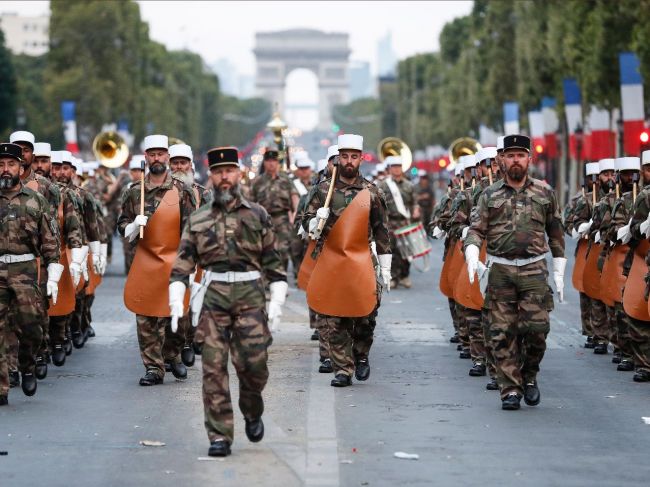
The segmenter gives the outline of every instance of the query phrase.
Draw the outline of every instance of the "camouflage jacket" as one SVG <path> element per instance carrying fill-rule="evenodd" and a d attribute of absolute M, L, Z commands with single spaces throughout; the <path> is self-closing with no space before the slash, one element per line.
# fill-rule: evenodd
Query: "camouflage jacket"
<path fill-rule="evenodd" d="M 426 188 L 418 187 L 417 190 L 416 200 L 422 212 L 428 213 L 432 211 L 434 206 L 434 193 L 430 186 L 424 187 Z"/>
<path fill-rule="evenodd" d="M 472 213 L 470 228 L 464 246 L 475 245 L 480 248 L 484 240 L 486 240 L 488 254 L 509 259 L 528 258 L 544 254 L 550 249 L 553 257 L 564 257 L 564 236 L 559 208 L 554 190 L 544 182 L 528 177 L 522 189 L 514 189 L 504 180 L 499 181 L 486 189 L 479 199 L 476 211 Z"/>
<path fill-rule="evenodd" d="M 42 258 L 42 266 L 60 262 L 60 244 L 58 230 L 58 225 L 50 214 L 50 205 L 41 194 L 21 184 L 18 191 L 10 193 L 0 192 L 0 255 L 9 254 L 19 255 L 31 253 Z"/>
<path fill-rule="evenodd" d="M 269 216 L 263 207 L 239 197 L 231 209 L 224 209 L 212 203 L 202 206 L 190 216 L 187 224 L 184 228 L 178 252 L 171 274 L 170 282 L 181 281 L 187 286 L 189 282 L 189 275 L 194 272 L 196 266 L 215 272 L 234 272 L 258 271 L 263 272 L 268 282 L 286 281 L 286 274 L 282 260 L 275 244 L 275 237 Z"/>
<path fill-rule="evenodd" d="M 610 225 L 606 230 L 604 234 L 601 231 L 601 239 L 611 242 L 617 242 L 617 233 L 619 229 L 628 224 L 630 220 L 634 202 L 632 190 L 622 194 L 620 198 L 615 201 L 611 211 Z"/>
<path fill-rule="evenodd" d="M 70 182 L 65 186 L 75 194 L 78 213 L 81 217 L 83 238 L 85 243 L 96 241 L 100 241 L 101 231 L 99 227 L 98 216 L 93 196 L 86 190 Z"/>
<path fill-rule="evenodd" d="M 398 211 L 397 206 L 387 183 L 384 179 L 379 185 L 386 199 L 387 215 L 391 230 L 407 225 L 411 222 L 411 218 L 406 217 Z M 397 186 L 401 194 L 403 202 L 405 207 L 412 215 L 414 211 L 416 203 L 415 195 L 413 186 L 408 179 L 403 177 L 398 181 L 393 179 Z"/>
<path fill-rule="evenodd" d="M 256 202 L 267 210 L 270 216 L 275 216 L 282 213 L 287 213 L 294 210 L 292 200 L 293 195 L 298 196 L 298 192 L 287 175 L 284 173 L 279 173 L 277 177 L 273 178 L 266 173 L 256 177 L 253 181 L 251 192 L 251 201 Z"/>
<path fill-rule="evenodd" d="M 192 183 L 192 187 L 194 194 L 195 199 L 198 194 L 198 199 L 197 206 L 199 207 L 211 203 L 213 199 L 213 195 L 212 191 L 197 183 Z"/>
<path fill-rule="evenodd" d="M 450 229 L 451 211 L 452 203 L 456 196 L 460 191 L 460 187 L 452 187 L 445 196 L 441 200 L 439 213 L 437 217 L 437 226 L 442 230 L 448 233 Z M 432 221 L 436 216 L 432 217 Z"/>
<path fill-rule="evenodd" d="M 307 183 L 303 183 L 305 186 L 308 192 L 300 197 L 296 211 L 296 217 L 294 221 L 294 225 L 296 232 L 301 224 L 302 217 L 309 201 L 315 196 L 316 186 L 312 185 L 313 179 Z"/>
<path fill-rule="evenodd" d="M 582 190 L 581 191 L 572 196 L 570 200 L 565 207 L 563 214 L 563 224 L 564 230 L 567 235 L 571 235 L 574 227 L 573 222 L 575 214 L 575 210 L 579 200 L 585 197 Z"/>
<path fill-rule="evenodd" d="M 480 196 L 489 185 L 489 179 L 483 178 L 472 188 L 471 186 L 467 187 L 462 191 L 459 190 L 452 202 L 450 211 L 449 228 L 449 234 L 451 238 L 456 239 L 461 238 L 463 228 L 470 225 L 470 218 L 472 210 L 477 204 Z"/>
<path fill-rule="evenodd" d="M 182 233 L 184 227 L 189 217 L 196 209 L 196 203 L 192 189 L 180 180 L 167 173 L 166 178 L 160 186 L 152 186 L 150 183 L 150 175 L 145 176 L 145 195 L 144 214 L 149 218 L 154 214 L 166 192 L 175 186 L 179 192 L 180 206 L 180 232 Z M 119 234 L 123 237 L 125 228 L 129 223 L 133 222 L 136 216 L 140 214 L 140 181 L 136 181 L 129 185 L 127 191 L 123 194 L 122 205 L 122 211 L 118 219 L 117 223 Z"/>
<path fill-rule="evenodd" d="M 48 179 L 35 174 L 32 168 L 29 176 L 23 179 L 21 183 L 26 184 L 30 181 L 35 180 L 38 184 L 37 192 L 45 198 L 49 205 L 50 216 L 56 216 L 61 199 L 61 195 L 58 186 L 54 184 Z"/>
<path fill-rule="evenodd" d="M 632 238 L 636 240 L 642 240 L 646 238 L 645 234 L 641 234 L 640 226 L 648 217 L 650 214 L 650 185 L 646 185 L 638 194 L 631 211 L 630 229 L 632 234 Z"/>
<path fill-rule="evenodd" d="M 603 235 L 607 232 L 608 228 L 611 223 L 611 211 L 617 199 L 614 191 L 611 191 L 600 198 L 597 202 L 593 209 L 591 217 L 593 222 L 590 231 L 590 238 L 593 242 L 597 233 L 600 232 L 601 240 L 602 243 L 607 244 L 607 241 L 603 240 Z"/>
<path fill-rule="evenodd" d="M 386 211 L 386 203 L 382 191 L 376 186 L 359 175 L 351 185 L 337 179 L 330 204 L 330 216 L 326 222 L 315 250 L 319 253 L 328 234 L 340 216 L 357 194 L 364 189 L 369 189 L 371 197 L 370 204 L 369 229 L 368 228 L 369 241 L 375 241 L 376 249 L 378 255 L 391 253 L 390 239 Z M 309 200 L 301 218 L 301 222 L 305 231 L 309 231 L 309 221 L 314 218 L 318 209 L 324 206 L 331 180 L 324 180 L 313 188 L 313 197 Z"/>
<path fill-rule="evenodd" d="M 77 204 L 77 197 L 74 191 L 58 182 L 56 184 L 61 194 L 63 214 L 63 227 L 61 230 L 61 238 L 65 243 L 68 248 L 78 248 L 85 244 L 84 238 L 84 234 L 82 226 L 82 216 L 81 212 L 82 206 Z"/>

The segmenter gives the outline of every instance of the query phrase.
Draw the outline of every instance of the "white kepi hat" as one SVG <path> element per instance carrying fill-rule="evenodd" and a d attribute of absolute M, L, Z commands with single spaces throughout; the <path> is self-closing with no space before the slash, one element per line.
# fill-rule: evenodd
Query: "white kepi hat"
<path fill-rule="evenodd" d="M 176 144 L 169 146 L 169 155 L 170 159 L 177 157 L 183 157 L 188 159 L 191 161 L 193 160 L 193 156 L 191 147 L 186 144 Z"/>
<path fill-rule="evenodd" d="M 645 150 L 647 151 L 643 151 L 642 156 L 642 162 L 641 160 L 642 165 L 649 164 L 650 164 L 650 150 Z"/>
<path fill-rule="evenodd" d="M 384 163 L 386 167 L 397 166 L 401 166 L 402 164 L 402 158 L 398 156 L 388 156 L 384 159 Z"/>
<path fill-rule="evenodd" d="M 39 156 L 44 157 L 51 157 L 52 155 L 51 146 L 49 143 L 43 142 L 39 142 L 34 144 L 33 156 L 37 157 Z"/>
<path fill-rule="evenodd" d="M 477 164 L 487 159 L 492 159 L 497 157 L 497 151 L 496 147 L 482 147 L 475 155 L 475 160 Z"/>
<path fill-rule="evenodd" d="M 476 165 L 477 163 L 474 155 L 464 155 L 459 157 L 459 163 L 463 165 L 463 169 L 468 169 Z"/>
<path fill-rule="evenodd" d="M 165 135 L 149 135 L 144 138 L 143 145 L 143 151 L 146 151 L 150 149 L 157 149 L 155 148 L 164 149 L 168 149 L 168 137 Z"/>
<path fill-rule="evenodd" d="M 338 155 L 339 154 L 338 149 L 338 145 L 332 145 L 328 147 L 326 159 L 328 161 L 333 157 Z"/>
<path fill-rule="evenodd" d="M 343 134 L 338 136 L 338 150 L 346 149 L 363 151 L 363 137 L 359 135 L 351 134 Z"/>
<path fill-rule="evenodd" d="M 504 146 L 504 142 L 505 136 L 501 136 L 497 137 L 497 144 L 496 149 L 497 151 L 502 150 L 503 150 Z"/>
<path fill-rule="evenodd" d="M 63 163 L 67 162 L 73 166 L 75 166 L 75 162 L 73 156 L 72 158 L 71 152 L 66 150 L 61 150 L 63 151 L 58 151 L 60 152 L 61 162 Z"/>
<path fill-rule="evenodd" d="M 317 163 L 317 172 L 320 172 L 324 170 L 327 166 L 328 161 L 325 159 L 320 159 Z"/>
<path fill-rule="evenodd" d="M 62 156 L 61 151 L 51 151 L 51 156 L 50 156 L 52 165 L 53 164 L 62 164 Z"/>
<path fill-rule="evenodd" d="M 295 164 L 298 169 L 302 169 L 307 168 L 313 169 L 314 165 L 313 166 L 313 161 L 310 160 L 306 152 L 305 155 L 302 157 L 296 160 Z"/>
<path fill-rule="evenodd" d="M 600 167 L 599 163 L 597 162 L 593 162 L 591 163 L 587 163 L 586 166 L 586 176 L 598 175 L 600 171 L 599 167 Z"/>
<path fill-rule="evenodd" d="M 10 143 L 24 142 L 34 146 L 35 140 L 35 136 L 31 132 L 25 131 L 16 131 L 10 134 Z"/>
<path fill-rule="evenodd" d="M 144 155 L 140 154 L 136 155 L 133 155 L 130 161 L 129 166 L 129 170 L 134 170 L 136 169 L 141 170 L 142 168 L 142 163 L 145 160 Z"/>
<path fill-rule="evenodd" d="M 616 168 L 615 160 L 612 158 L 605 158 L 607 159 L 602 159 L 598 161 L 599 167 L 599 173 L 604 171 L 611 170 L 615 170 Z"/>
<path fill-rule="evenodd" d="M 461 157 L 456 163 L 454 167 L 454 174 L 455 176 L 459 176 L 463 173 L 464 169 L 464 164 Z"/>
<path fill-rule="evenodd" d="M 618 171 L 631 170 L 640 171 L 640 158 L 636 157 L 623 157 L 615 159 L 616 166 L 616 170 Z"/>

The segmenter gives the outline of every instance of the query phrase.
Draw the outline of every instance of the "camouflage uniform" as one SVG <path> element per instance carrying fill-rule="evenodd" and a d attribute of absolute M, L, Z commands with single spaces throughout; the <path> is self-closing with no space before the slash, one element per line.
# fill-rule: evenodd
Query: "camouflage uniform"
<path fill-rule="evenodd" d="M 350 376 L 354 373 L 356 363 L 361 359 L 367 359 L 371 344 L 376 314 L 376 310 L 367 317 L 361 318 L 338 317 L 319 315 L 324 321 L 327 328 L 329 352 L 335 375 L 340 373 Z M 386 211 L 386 204 L 381 191 L 376 186 L 359 175 L 351 185 L 337 179 L 330 204 L 330 215 L 323 228 L 321 236 L 316 245 L 315 252 L 320 253 L 330 231 L 342 213 L 353 200 L 357 193 L 367 188 L 371 192 L 369 227 L 369 242 L 375 240 L 377 255 L 390 254 L 391 250 Z M 323 181 L 314 187 L 314 195 L 307 205 L 301 221 L 304 230 L 308 231 L 309 221 L 314 218 L 318 208 L 323 207 L 330 184 L 330 179 Z M 379 298 L 380 293 L 378 284 L 377 294 Z M 355 345 L 355 340 L 363 342 Z M 359 352 L 361 356 L 354 355 Z"/>
<path fill-rule="evenodd" d="M 650 322 L 639 320 L 629 317 L 628 330 L 631 349 L 635 367 L 638 372 L 650 375 Z M 646 239 L 646 235 L 641 233 L 640 226 L 647 218 L 650 213 L 650 185 L 646 185 L 643 190 L 639 193 L 634 203 L 632 210 L 632 217 L 630 223 L 630 228 L 632 235 L 631 247 L 635 247 L 641 240 Z M 650 264 L 650 254 L 646 258 L 646 262 Z"/>
<path fill-rule="evenodd" d="M 265 173 L 260 175 L 253 180 L 251 191 L 251 201 L 255 202 L 264 207 L 270 216 L 273 225 L 278 247 L 285 269 L 287 268 L 290 256 L 290 247 L 292 236 L 292 226 L 290 220 L 289 214 L 295 210 L 292 200 L 294 196 L 298 196 L 297 190 L 285 173 L 280 173 L 274 178 Z"/>
<path fill-rule="evenodd" d="M 416 191 L 416 199 L 417 203 L 420 208 L 422 224 L 426 227 L 431 220 L 432 213 L 434 206 L 435 202 L 435 198 L 433 190 L 429 184 L 426 188 L 418 187 Z"/>
<path fill-rule="evenodd" d="M 502 399 L 513 391 L 523 396 L 524 385 L 535 381 L 546 347 L 545 339 L 550 329 L 549 312 L 553 309 L 552 292 L 547 282 L 546 260 L 539 261 L 520 266 L 492 263 L 489 276 L 486 300 L 489 316 L 489 333 Z M 474 245 L 480 248 L 484 239 L 487 243 L 487 255 L 511 260 L 532 258 L 544 255 L 550 249 L 554 257 L 564 257 L 564 239 L 561 219 L 554 190 L 541 181 L 527 177 L 523 187 L 517 191 L 502 180 L 487 188 L 479 199 L 476 211 L 471 214 L 471 226 L 464 246 Z"/>
<path fill-rule="evenodd" d="M 135 254 L 135 252 L 137 241 L 130 242 L 128 238 L 125 238 L 123 234 L 119 234 L 121 239 L 123 248 L 124 255 L 125 275 L 129 273 Z M 121 207 L 124 205 L 127 198 L 129 194 L 130 189 L 137 183 L 131 182 L 123 189 L 120 197 Z"/>
<path fill-rule="evenodd" d="M 5 348 L 5 339 L 10 310 L 14 312 L 16 319 L 14 325 L 19 340 L 18 357 L 19 370 L 23 373 L 34 373 L 35 357 L 43 338 L 42 323 L 46 311 L 44 307 L 45 299 L 37 280 L 38 270 L 36 260 L 19 263 L 0 263 L 0 395 L 7 395 L 9 387 L 7 354 Z M 31 253 L 40 258 L 45 267 L 60 260 L 60 250 L 58 235 L 58 226 L 51 216 L 50 206 L 44 197 L 21 184 L 17 192 L 12 193 L 0 192 L 0 255 L 19 255 Z"/>
<path fill-rule="evenodd" d="M 306 206 L 309 197 L 311 193 L 310 190 L 312 188 L 311 181 L 301 181 L 307 191 L 307 193 L 300 196 L 299 202 L 296 211 L 296 216 L 292 230 L 291 245 L 291 258 L 295 275 L 297 278 L 298 271 L 302 262 L 308 244 L 308 240 L 302 238 L 298 233 L 300 222 L 300 216 L 303 212 Z"/>
<path fill-rule="evenodd" d="M 136 314 L 137 331 L 141 357 L 146 370 L 153 372 L 162 378 L 165 372 L 164 362 L 178 362 L 180 353 L 185 342 L 184 334 L 171 332 L 171 319 L 167 317 L 162 318 L 140 315 Z M 176 187 L 179 193 L 180 225 L 181 233 L 189 217 L 196 207 L 194 195 L 190 187 L 186 185 L 180 180 L 168 174 L 162 184 L 158 186 L 151 186 L 149 175 L 145 176 L 145 195 L 144 214 L 151 218 L 167 191 L 171 190 L 172 186 Z M 123 202 L 122 211 L 118 219 L 118 230 L 122 236 L 127 225 L 133 221 L 140 211 L 140 181 L 131 184 Z"/>
<path fill-rule="evenodd" d="M 262 415 L 264 407 L 262 393 L 268 378 L 267 349 L 273 340 L 267 324 L 263 279 L 232 283 L 212 281 L 206 292 L 200 316 L 198 334 L 202 336 L 203 392 L 205 425 L 210 442 L 223 438 L 232 443 L 234 435 L 233 411 L 229 387 L 228 356 L 230 352 L 240 383 L 239 405 L 245 419 L 257 419 Z M 263 207 L 239 197 L 230 209 L 223 209 L 214 204 L 204 205 L 191 216 L 184 230 L 170 281 L 181 281 L 188 285 L 190 275 L 197 266 L 212 272 L 235 272 L 262 271 L 269 282 L 286 281 L 286 273 L 275 245 L 275 238 L 270 219 Z"/>
<path fill-rule="evenodd" d="M 393 280 L 397 282 L 408 277 L 410 269 L 410 263 L 401 253 L 397 246 L 397 240 L 394 234 L 395 230 L 410 224 L 412 220 L 398 211 L 395 201 L 385 180 L 378 185 L 382 191 L 386 200 L 387 214 L 389 224 L 392 255 L 391 274 Z M 416 205 L 416 201 L 413 186 L 409 180 L 403 177 L 399 180 L 393 179 L 401 194 L 404 205 L 408 212 L 412 215 Z"/>

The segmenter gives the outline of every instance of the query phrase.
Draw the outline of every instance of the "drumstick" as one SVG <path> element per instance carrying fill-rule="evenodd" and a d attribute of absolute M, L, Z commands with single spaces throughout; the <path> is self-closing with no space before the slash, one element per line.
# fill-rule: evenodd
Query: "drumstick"
<path fill-rule="evenodd" d="M 140 214 L 144 216 L 144 199 L 145 191 L 144 187 L 145 183 L 144 179 L 145 173 L 145 162 L 143 159 L 141 162 L 141 177 L 140 200 Z M 139 236 L 142 240 L 144 231 L 144 227 L 141 226 L 139 232 Z"/>
<path fill-rule="evenodd" d="M 334 165 L 332 169 L 332 177 L 324 205 L 324 208 L 329 208 L 334 189 L 335 184 L 336 180 L 338 165 Z M 322 231 L 327 220 L 320 220 L 318 227 L 318 231 Z"/>

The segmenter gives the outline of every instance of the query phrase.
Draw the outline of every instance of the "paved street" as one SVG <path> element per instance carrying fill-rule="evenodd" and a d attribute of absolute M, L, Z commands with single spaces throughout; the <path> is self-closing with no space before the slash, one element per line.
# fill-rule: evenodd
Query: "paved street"
<path fill-rule="evenodd" d="M 368 382 L 344 389 L 330 388 L 329 377 L 317 373 L 317 343 L 310 341 L 304 295 L 291 287 L 284 323 L 271 348 L 271 377 L 265 393 L 266 439 L 257 445 L 247 442 L 238 412 L 233 455 L 224 460 L 207 459 L 208 442 L 202 424 L 200 359 L 182 384 L 168 375 L 163 386 L 142 389 L 137 382 L 143 371 L 137 348 L 134 316 L 122 306 L 122 258 L 115 258 L 95 301 L 93 325 L 98 335 L 81 350 L 75 350 L 63 368 L 51 367 L 36 396 L 28 399 L 16 388 L 10 392 L 10 406 L 0 408 L 0 452 L 0 486 L 178 486 L 183 485 L 258 486 L 511 485 L 647 485 L 650 474 L 647 455 L 650 429 L 641 419 L 650 415 L 650 386 L 632 382 L 632 373 L 616 372 L 610 356 L 597 356 L 580 346 L 578 295 L 571 287 L 571 266 L 567 270 L 566 303 L 556 305 L 547 352 L 539 379 L 543 402 L 536 408 L 524 406 L 517 412 L 502 412 L 497 392 L 485 390 L 486 378 L 469 378 L 470 360 L 460 360 L 454 346 L 447 342 L 452 330 L 446 299 L 438 291 L 441 243 L 435 243 L 432 270 L 423 274 L 414 272 L 414 289 L 392 291 L 382 303 Z M 419 454 L 418 461 L 393 458 L 396 451 Z M 143 439 L 164 442 L 164 447 L 141 446 Z"/>

